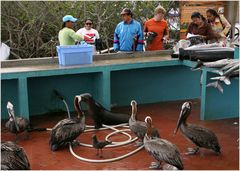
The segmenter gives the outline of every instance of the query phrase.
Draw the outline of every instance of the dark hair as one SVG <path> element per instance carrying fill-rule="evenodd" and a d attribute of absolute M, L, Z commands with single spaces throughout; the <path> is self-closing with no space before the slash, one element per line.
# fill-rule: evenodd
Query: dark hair
<path fill-rule="evenodd" d="M 206 18 L 202 16 L 204 15 L 202 15 L 198 12 L 193 12 L 191 16 L 191 19 L 196 18 L 200 18 L 204 21 L 206 21 Z"/>
<path fill-rule="evenodd" d="M 218 13 L 213 9 L 209 9 L 205 12 L 208 13 L 212 14 L 214 17 L 219 17 Z"/>
<path fill-rule="evenodd" d="M 62 27 L 62 28 L 66 27 L 66 22 L 63 22 Z"/>
<path fill-rule="evenodd" d="M 130 8 L 124 8 L 121 13 L 124 13 L 132 17 L 133 17 L 133 14 Z"/>
<path fill-rule="evenodd" d="M 88 20 L 92 22 L 93 24 L 93 20 L 89 18 L 87 18 L 87 20 L 86 18 L 84 22 L 86 23 Z"/>

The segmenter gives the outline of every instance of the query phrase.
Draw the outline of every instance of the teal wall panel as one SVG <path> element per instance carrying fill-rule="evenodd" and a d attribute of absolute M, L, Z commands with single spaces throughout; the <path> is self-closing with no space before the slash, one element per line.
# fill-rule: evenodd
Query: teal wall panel
<path fill-rule="evenodd" d="M 110 110 L 111 101 L 111 97 L 110 92 L 111 94 L 110 79 L 110 72 L 108 70 L 104 70 L 103 72 L 96 75 L 95 74 L 94 81 L 94 93 L 92 94 L 94 99 L 101 104 L 106 108 L 109 110 Z"/>
<path fill-rule="evenodd" d="M 93 94 L 94 84 L 94 75 L 98 73 L 92 73 L 90 74 L 81 74 L 67 75 L 47 77 L 29 78 L 28 80 L 29 86 L 28 84 L 29 92 L 29 97 L 30 115 L 42 114 L 44 113 L 53 111 L 61 109 L 66 111 L 66 109 L 62 101 L 57 98 L 56 97 L 53 92 L 54 89 L 58 90 L 64 97 L 69 106 L 70 111 L 74 111 L 73 100 L 76 94 L 77 95 L 84 93 L 89 93 Z"/>
<path fill-rule="evenodd" d="M 239 79 L 237 78 L 233 78 L 230 85 L 225 85 L 222 81 L 221 83 L 223 87 L 223 94 L 218 90 L 216 88 L 210 87 L 204 88 L 206 92 L 205 91 L 204 99 L 201 100 L 204 101 L 201 112 L 201 119 L 204 120 L 211 120 L 228 118 L 239 117 Z M 212 77 L 218 76 L 219 75 L 209 72 L 207 72 L 207 81 L 206 79 L 207 84 L 211 82 L 213 82 L 214 81 L 209 79 Z"/>
<path fill-rule="evenodd" d="M 19 116 L 20 114 L 18 103 L 19 102 L 18 97 L 18 80 L 16 79 L 12 79 L 14 80 L 1 80 L 1 118 L 8 118 L 8 115 L 6 107 L 7 106 L 7 102 L 10 101 L 14 106 L 15 115 Z"/>
<path fill-rule="evenodd" d="M 111 99 L 112 104 L 121 106 L 130 105 L 130 101 L 133 99 L 137 100 L 140 103 L 151 103 L 155 102 L 176 100 L 185 99 L 200 98 L 200 72 L 192 72 L 189 67 L 181 66 L 169 66 L 167 67 L 159 67 L 151 68 L 126 70 L 122 71 L 117 71 L 111 72 Z"/>

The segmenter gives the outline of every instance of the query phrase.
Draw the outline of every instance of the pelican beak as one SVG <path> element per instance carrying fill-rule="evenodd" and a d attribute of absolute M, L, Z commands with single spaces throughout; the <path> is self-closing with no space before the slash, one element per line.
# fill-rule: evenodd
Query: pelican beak
<path fill-rule="evenodd" d="M 134 100 L 131 101 L 132 110 L 132 114 L 136 115 L 137 111 L 137 102 Z"/>
<path fill-rule="evenodd" d="M 186 112 L 187 111 L 186 108 L 183 108 L 180 113 L 179 117 L 176 128 L 175 127 L 174 134 L 176 134 L 179 128 L 183 121 L 184 115 Z"/>
<path fill-rule="evenodd" d="M 85 113 L 83 112 L 81 104 L 82 100 L 82 96 L 81 95 L 78 95 L 74 97 L 77 99 L 77 104 L 75 105 L 78 105 L 80 110 L 83 115 Z"/>
<path fill-rule="evenodd" d="M 12 118 L 16 128 L 19 133 L 20 129 L 16 121 L 16 120 L 13 108 L 8 108 L 8 110 L 7 108 L 10 119 Z"/>

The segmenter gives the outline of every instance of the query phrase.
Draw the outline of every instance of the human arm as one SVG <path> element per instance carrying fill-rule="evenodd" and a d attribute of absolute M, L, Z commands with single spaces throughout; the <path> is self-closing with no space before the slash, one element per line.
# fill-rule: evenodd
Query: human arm
<path fill-rule="evenodd" d="M 224 35 L 226 36 L 229 31 L 231 27 L 231 25 L 223 15 L 219 15 L 220 19 L 222 23 L 225 27 L 221 33 L 219 34 Z"/>
<path fill-rule="evenodd" d="M 167 41 L 169 38 L 169 30 L 167 22 L 166 24 L 164 32 L 163 39 L 163 40 Z"/>
<path fill-rule="evenodd" d="M 71 30 L 70 32 L 69 30 L 69 35 L 72 39 L 76 41 L 80 41 L 84 40 L 84 36 L 81 34 L 76 33 L 75 31 Z"/>
<path fill-rule="evenodd" d="M 98 31 L 96 29 L 95 35 L 96 39 L 99 39 L 100 37 Z"/>
<path fill-rule="evenodd" d="M 118 27 L 119 27 L 118 25 L 115 29 L 114 34 L 114 43 L 113 41 L 114 44 L 113 45 L 114 51 L 118 51 L 119 49 L 119 31 Z"/>
<path fill-rule="evenodd" d="M 216 33 L 214 33 L 214 30 L 213 32 L 211 25 L 210 24 L 206 24 L 206 35 L 202 35 L 202 38 L 206 40 L 218 39 L 219 37 L 220 36 Z"/>
<path fill-rule="evenodd" d="M 137 40 L 136 52 L 137 51 L 143 51 L 143 47 L 144 41 L 143 31 L 141 26 L 139 23 L 138 25 Z"/>

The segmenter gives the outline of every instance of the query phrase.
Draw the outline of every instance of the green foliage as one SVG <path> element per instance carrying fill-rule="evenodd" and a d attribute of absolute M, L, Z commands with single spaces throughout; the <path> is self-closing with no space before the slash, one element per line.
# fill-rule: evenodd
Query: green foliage
<path fill-rule="evenodd" d="M 127 7 L 131 9 L 134 14 L 133 18 L 143 23 L 145 20 L 153 17 L 153 12 L 156 6 L 160 4 L 167 10 L 171 7 L 176 7 L 178 3 L 171 1 L 1 1 L 1 36 L 2 42 L 6 42 L 11 48 L 11 58 L 30 58 L 52 56 L 56 56 L 56 52 L 55 48 L 58 43 L 58 33 L 62 26 L 62 17 L 68 14 L 78 18 L 75 30 L 84 27 L 84 19 L 91 18 L 94 22 L 94 26 L 99 32 L 104 44 L 104 48 L 108 48 L 112 47 L 114 30 L 116 26 L 121 20 L 120 13 L 123 8 Z"/>

